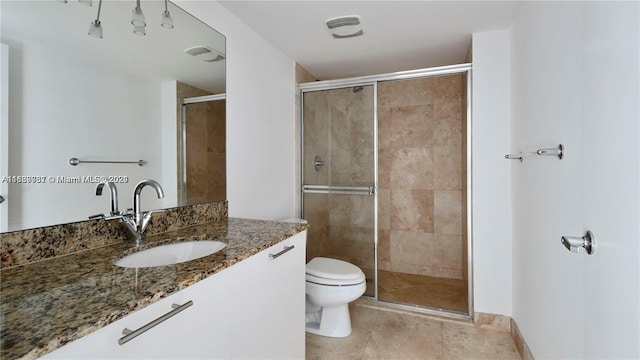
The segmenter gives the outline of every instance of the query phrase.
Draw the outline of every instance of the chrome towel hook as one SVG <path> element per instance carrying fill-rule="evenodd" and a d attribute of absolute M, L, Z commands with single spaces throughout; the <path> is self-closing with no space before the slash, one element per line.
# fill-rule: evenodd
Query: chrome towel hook
<path fill-rule="evenodd" d="M 595 251 L 595 237 L 591 231 L 587 231 L 585 235 L 581 237 L 563 236 L 561 238 L 561 242 L 569 251 L 577 253 L 580 251 L 580 248 L 584 248 L 588 255 L 593 255 Z"/>

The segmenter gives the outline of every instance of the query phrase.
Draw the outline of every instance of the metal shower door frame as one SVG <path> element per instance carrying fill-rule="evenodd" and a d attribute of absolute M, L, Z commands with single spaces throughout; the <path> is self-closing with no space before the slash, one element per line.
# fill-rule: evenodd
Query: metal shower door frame
<path fill-rule="evenodd" d="M 300 159 L 301 163 L 300 170 L 301 187 L 300 192 L 300 207 L 301 217 L 304 217 L 304 193 L 343 194 L 369 196 L 374 196 L 373 212 L 374 224 L 374 265 L 374 293 L 372 298 L 378 300 L 378 245 L 378 196 L 377 192 L 378 176 L 378 137 L 377 104 L 377 82 L 367 82 L 357 82 L 352 85 L 348 84 L 338 86 L 320 87 L 316 89 L 302 89 L 304 84 L 300 84 L 300 119 L 301 123 L 300 130 Z M 373 86 L 373 168 L 374 172 L 373 177 L 374 183 L 369 186 L 339 186 L 305 185 L 304 176 L 304 93 L 309 92 L 340 89 L 355 86 Z M 309 84 L 318 84 L 324 82 L 306 83 Z"/>
<path fill-rule="evenodd" d="M 409 305 L 393 303 L 387 303 L 393 307 L 414 310 L 439 315 L 445 315 L 453 318 L 472 319 L 474 315 L 473 288 L 473 243 L 472 220 L 472 118 L 471 110 L 472 106 L 472 63 L 460 64 L 374 75 L 333 80 L 318 81 L 298 84 L 300 96 L 300 168 L 300 208 L 301 216 L 304 216 L 304 195 L 305 191 L 304 178 L 304 94 L 308 92 L 337 89 L 348 87 L 373 85 L 374 109 L 374 195 L 374 255 L 374 300 L 379 301 L 378 296 L 378 194 L 377 190 L 378 184 L 378 82 L 383 81 L 404 80 L 452 74 L 466 74 L 467 85 L 466 94 L 467 99 L 466 120 L 466 150 L 467 161 L 465 165 L 467 171 L 466 186 L 467 196 L 466 203 L 467 209 L 466 213 L 467 223 L 467 266 L 468 314 L 464 315 L 455 312 L 444 310 L 438 310 Z"/>

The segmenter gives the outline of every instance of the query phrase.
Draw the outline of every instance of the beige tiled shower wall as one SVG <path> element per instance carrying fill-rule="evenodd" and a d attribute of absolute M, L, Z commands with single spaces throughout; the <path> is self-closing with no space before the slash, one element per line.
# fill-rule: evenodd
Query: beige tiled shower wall
<path fill-rule="evenodd" d="M 390 271 L 449 278 L 462 279 L 465 259 L 463 255 L 466 247 L 463 243 L 465 222 L 466 161 L 464 152 L 466 119 L 463 110 L 464 86 L 463 75 L 447 75 L 416 79 L 380 82 L 378 86 L 379 206 L 379 269 Z"/>
<path fill-rule="evenodd" d="M 215 101 L 188 105 L 186 109 L 187 125 L 186 167 L 187 191 L 187 199 L 179 199 L 183 205 L 189 205 L 226 199 L 226 146 L 225 133 L 226 121 L 225 100 Z M 210 93 L 182 83 L 178 83 L 179 125 L 179 134 L 182 134 L 181 111 L 181 105 L 184 98 L 199 96 L 210 95 Z M 179 169 L 182 169 L 182 163 L 181 156 L 178 157 Z M 179 136 L 179 145 L 183 139 Z M 178 184 L 182 183 L 179 178 Z M 182 171 L 179 171 L 181 177 Z"/>

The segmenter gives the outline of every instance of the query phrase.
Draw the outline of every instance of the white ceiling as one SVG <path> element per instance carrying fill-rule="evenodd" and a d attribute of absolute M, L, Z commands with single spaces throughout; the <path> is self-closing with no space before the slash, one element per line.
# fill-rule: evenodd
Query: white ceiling
<path fill-rule="evenodd" d="M 220 4 L 320 80 L 336 79 L 463 63 L 470 45 L 472 33 L 509 27 L 521 2 L 511 1 L 314 1 L 307 0 L 289 1 L 224 1 Z M 345 15 L 361 15 L 364 28 L 364 36 L 344 39 L 333 39 L 323 24 L 326 19 Z"/>

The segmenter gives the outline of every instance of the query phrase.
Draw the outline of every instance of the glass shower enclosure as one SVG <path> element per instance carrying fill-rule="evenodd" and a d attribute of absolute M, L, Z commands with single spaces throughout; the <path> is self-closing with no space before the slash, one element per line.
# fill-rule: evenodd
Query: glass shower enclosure
<path fill-rule="evenodd" d="M 376 170 L 377 156 L 376 151 L 375 90 L 373 84 L 309 92 L 303 93 L 302 157 L 303 161 L 302 176 L 302 216 L 311 224 L 307 252 L 307 260 L 319 256 L 328 257 L 347 261 L 361 268 L 367 279 L 366 296 L 376 297 L 376 248 L 375 244 L 377 211 L 375 192 L 377 175 Z"/>
<path fill-rule="evenodd" d="M 470 104 L 471 64 L 456 65 L 355 78 L 301 83 L 301 201 L 302 215 L 310 224 L 307 246 L 307 260 L 319 256 L 345 260 L 361 268 L 367 277 L 367 289 L 364 295 L 392 306 L 416 309 L 427 312 L 446 312 L 448 316 L 469 318 L 473 314 L 471 217 Z"/>

